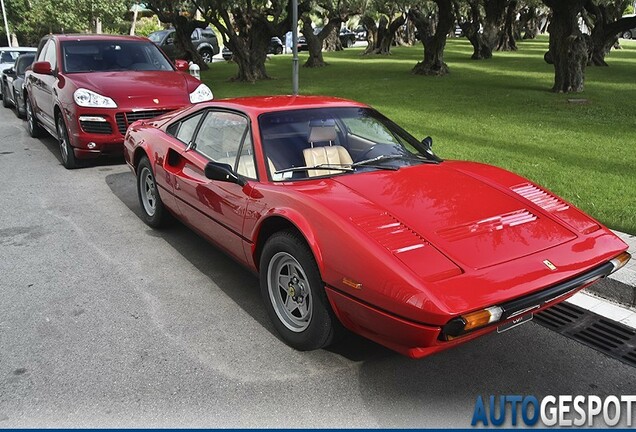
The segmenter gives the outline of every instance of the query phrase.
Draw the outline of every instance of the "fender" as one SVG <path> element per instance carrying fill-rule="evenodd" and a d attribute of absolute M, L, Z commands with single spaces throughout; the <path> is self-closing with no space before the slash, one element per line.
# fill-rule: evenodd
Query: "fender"
<path fill-rule="evenodd" d="M 274 217 L 279 217 L 284 219 L 290 223 L 301 233 L 308 245 L 315 259 L 321 274 L 324 274 L 324 265 L 323 256 L 319 242 L 310 223 L 307 220 L 298 210 L 287 207 L 283 208 L 272 208 L 262 215 L 255 225 L 249 237 L 252 239 L 251 254 L 255 264 L 257 260 L 256 257 L 259 236 L 264 223 Z"/>

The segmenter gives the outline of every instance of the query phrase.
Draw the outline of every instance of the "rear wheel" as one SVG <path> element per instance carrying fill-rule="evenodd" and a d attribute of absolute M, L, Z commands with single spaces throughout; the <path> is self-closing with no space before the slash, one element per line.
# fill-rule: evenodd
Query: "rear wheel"
<path fill-rule="evenodd" d="M 277 55 L 282 54 L 283 50 L 283 47 L 281 46 L 277 46 L 275 49 L 275 54 Z"/>
<path fill-rule="evenodd" d="M 78 167 L 78 162 L 75 156 L 73 148 L 70 143 L 67 130 L 62 114 L 57 116 L 56 126 L 60 151 L 62 162 L 65 168 L 70 169 L 74 169 Z"/>
<path fill-rule="evenodd" d="M 202 49 L 200 53 L 202 58 L 206 64 L 211 63 L 213 59 L 213 52 L 208 49 Z"/>
<path fill-rule="evenodd" d="M 27 124 L 27 128 L 30 136 L 36 138 L 41 136 L 43 132 L 42 127 L 38 123 L 34 113 L 32 105 L 30 99 L 28 95 L 26 95 L 25 100 L 26 110 Z"/>
<path fill-rule="evenodd" d="M 350 39 L 348 39 L 346 45 L 347 48 L 351 48 L 354 44 L 354 41 Z"/>
<path fill-rule="evenodd" d="M 272 323 L 284 341 L 294 348 L 304 351 L 317 349 L 327 346 L 333 342 L 335 333 L 340 330 L 340 324 L 331 309 L 324 290 L 318 267 L 310 250 L 303 240 L 294 231 L 280 231 L 269 238 L 264 246 L 260 263 L 260 276 L 261 294 Z"/>
<path fill-rule="evenodd" d="M 622 36 L 625 39 L 631 39 L 632 37 L 632 35 L 630 31 L 628 30 L 629 31 L 625 31 Z"/>
<path fill-rule="evenodd" d="M 169 212 L 165 208 L 161 200 L 149 159 L 144 156 L 139 163 L 137 167 L 137 186 L 138 196 L 142 213 L 142 218 L 146 224 L 154 228 L 159 228 L 166 225 L 171 219 Z"/>

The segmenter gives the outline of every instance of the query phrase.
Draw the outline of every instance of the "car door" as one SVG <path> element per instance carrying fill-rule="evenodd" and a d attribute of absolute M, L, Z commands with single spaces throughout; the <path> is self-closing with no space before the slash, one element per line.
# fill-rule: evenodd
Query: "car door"
<path fill-rule="evenodd" d="M 174 43 L 175 37 L 175 32 L 171 30 L 166 36 L 161 46 L 161 47 L 164 52 L 171 60 L 175 59 L 176 52 L 175 41 Z"/>
<path fill-rule="evenodd" d="M 246 262 L 244 243 L 250 241 L 243 236 L 243 226 L 249 200 L 250 186 L 257 178 L 254 160 L 252 139 L 248 117 L 235 112 L 211 109 L 205 113 L 189 145 L 180 155 L 180 159 L 175 170 L 174 188 L 180 215 L 186 222 L 241 261 Z M 205 175 L 205 166 L 212 161 L 228 164 L 249 183 L 243 186 L 230 182 L 210 180 Z"/>
<path fill-rule="evenodd" d="M 37 61 L 48 61 L 51 65 L 52 75 L 40 74 L 32 73 L 32 100 L 36 114 L 45 127 L 51 130 L 55 130 L 54 111 L 54 101 L 56 97 L 57 73 L 57 51 L 54 39 L 49 39 L 41 51 Z"/>

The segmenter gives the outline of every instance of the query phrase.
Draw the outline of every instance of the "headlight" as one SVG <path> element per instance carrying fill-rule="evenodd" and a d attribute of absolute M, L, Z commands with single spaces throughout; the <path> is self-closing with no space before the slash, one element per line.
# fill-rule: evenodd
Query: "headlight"
<path fill-rule="evenodd" d="M 204 84 L 200 84 L 189 96 L 191 103 L 197 103 L 212 100 L 214 95 L 208 86 Z"/>
<path fill-rule="evenodd" d="M 76 104 L 83 107 L 102 108 L 117 108 L 117 104 L 110 98 L 101 95 L 92 91 L 85 89 L 81 88 L 74 91 L 74 100 Z"/>

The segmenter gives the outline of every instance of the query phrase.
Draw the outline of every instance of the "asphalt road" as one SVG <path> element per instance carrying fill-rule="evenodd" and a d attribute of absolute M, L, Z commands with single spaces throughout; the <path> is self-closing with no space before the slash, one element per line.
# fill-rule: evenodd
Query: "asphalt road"
<path fill-rule="evenodd" d="M 634 369 L 533 323 L 421 360 L 413 361 L 355 336 L 330 349 L 306 353 L 296 352 L 277 339 L 260 300 L 257 279 L 181 224 L 164 231 L 153 231 L 140 220 L 133 176 L 121 160 L 69 172 L 60 165 L 57 143 L 51 138 L 31 139 L 23 123 L 9 110 L 0 108 L 0 427 L 456 427 L 469 427 L 477 395 L 523 394 L 541 397 L 547 394 L 616 395 L 633 393 L 636 386 Z"/>

